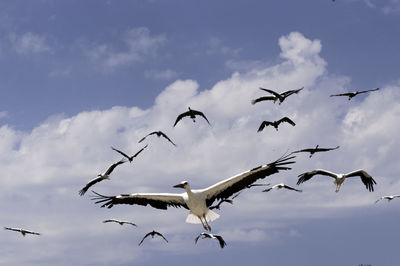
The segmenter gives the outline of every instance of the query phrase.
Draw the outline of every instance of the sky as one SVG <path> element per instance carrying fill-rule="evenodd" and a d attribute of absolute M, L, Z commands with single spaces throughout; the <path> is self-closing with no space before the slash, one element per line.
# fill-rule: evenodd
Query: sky
<path fill-rule="evenodd" d="M 185 265 L 223 264 L 242 265 L 250 261 L 252 265 L 398 265 L 400 258 L 398 251 L 400 200 L 373 202 L 385 195 L 400 194 L 398 154 L 400 122 L 400 0 L 271 1 L 180 1 L 176 0 L 86 1 L 0 1 L 0 166 L 2 170 L 0 181 L 0 226 L 25 228 L 43 234 L 23 236 L 17 232 L 0 230 L 0 265 Z M 147 144 L 147 148 L 132 162 L 119 165 L 108 180 L 95 184 L 92 190 L 107 195 L 147 192 L 181 193 L 174 185 L 186 179 L 193 188 L 203 188 L 260 165 L 270 163 L 289 152 L 317 146 L 341 148 L 308 158 L 308 154 L 297 153 L 292 169 L 269 176 L 258 183 L 283 183 L 302 189 L 302 193 L 280 190 L 263 193 L 260 187 L 246 189 L 230 204 L 221 204 L 220 218 L 210 223 L 213 233 L 220 234 L 228 244 L 223 250 L 212 240 L 193 241 L 203 230 L 202 226 L 185 223 L 188 210 L 171 208 L 166 211 L 140 206 L 121 205 L 103 209 L 91 199 L 91 192 L 79 197 L 78 191 L 88 182 L 121 158 L 110 146 L 132 155 Z M 376 180 L 375 192 L 368 192 L 358 177 L 347 179 L 337 194 L 331 178 L 317 176 L 297 187 L 299 174 L 319 168 L 342 174 L 362 168 Z M 287 98 L 283 103 L 263 102 L 252 105 L 251 100 L 266 95 L 259 87 L 282 91 L 305 87 L 302 91 Z M 176 117 L 189 107 L 203 111 L 212 127 L 199 117 L 195 123 L 186 118 L 173 127 Z M 297 125 L 281 124 L 278 131 L 269 126 L 257 133 L 260 122 L 277 120 L 289 116 Z M 345 97 L 328 97 L 333 94 L 377 88 L 381 90 L 356 96 L 350 101 Z M 176 147 L 154 135 L 139 143 L 140 139 L 154 130 L 162 130 L 176 143 Z M 138 245 L 143 236 L 151 230 L 161 231 L 170 242 L 155 238 Z M 137 227 L 101 223 L 110 218 L 133 221 Z"/>

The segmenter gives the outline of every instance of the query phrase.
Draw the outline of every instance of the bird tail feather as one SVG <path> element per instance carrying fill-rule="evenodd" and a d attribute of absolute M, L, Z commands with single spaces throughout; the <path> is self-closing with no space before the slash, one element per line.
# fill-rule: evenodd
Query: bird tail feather
<path fill-rule="evenodd" d="M 202 223 L 200 219 L 195 215 L 191 213 L 189 213 L 186 219 L 186 223 L 199 224 L 201 224 Z M 211 210 L 209 210 L 206 215 L 206 218 L 207 222 L 210 222 L 215 220 L 221 216 L 215 212 Z"/>

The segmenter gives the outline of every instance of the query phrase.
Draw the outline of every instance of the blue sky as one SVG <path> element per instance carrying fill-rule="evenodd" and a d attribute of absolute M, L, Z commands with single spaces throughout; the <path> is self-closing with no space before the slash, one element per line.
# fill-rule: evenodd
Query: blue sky
<path fill-rule="evenodd" d="M 399 201 L 373 203 L 380 196 L 400 193 L 398 157 L 400 98 L 400 2 L 396 0 L 231 1 L 1 1 L 0 7 L 0 166 L 3 170 L 0 186 L 0 226 L 21 227 L 42 232 L 42 237 L 20 235 L 5 231 L 0 236 L 0 265 L 151 265 L 179 263 L 202 265 L 212 260 L 222 264 L 234 258 L 233 265 L 241 265 L 251 259 L 253 265 L 354 265 L 397 265 L 400 257 L 396 250 Z M 149 146 L 133 165 L 122 165 L 109 180 L 96 184 L 94 190 L 109 195 L 139 192 L 176 192 L 172 185 L 188 179 L 194 188 L 201 188 L 262 164 L 272 162 L 286 152 L 318 145 L 332 147 L 340 145 L 340 149 L 310 158 L 303 154 L 297 156 L 293 170 L 268 177 L 266 182 L 296 184 L 298 174 L 318 168 L 343 173 L 362 168 L 372 175 L 378 183 L 375 192 L 369 194 L 358 179 L 347 180 L 338 194 L 330 179 L 317 177 L 301 185 L 302 194 L 283 191 L 260 192 L 257 188 L 243 192 L 232 205 L 224 205 L 219 212 L 222 216 L 210 225 L 227 240 L 228 246 L 222 250 L 212 241 L 203 241 L 194 246 L 194 237 L 201 232 L 201 226 L 184 223 L 187 210 L 176 209 L 164 211 L 138 206 L 117 206 L 109 210 L 100 208 L 91 201 L 89 196 L 79 197 L 78 192 L 89 180 L 120 158 L 111 150 L 110 145 L 132 154 L 143 146 L 136 142 L 152 130 L 162 130 L 178 144 L 177 148 L 159 139 L 148 139 Z M 266 102 L 251 106 L 251 100 L 263 95 L 258 86 L 281 91 L 303 87 L 305 89 L 280 105 Z M 194 124 L 188 120 L 172 128 L 176 116 L 190 106 L 205 112 L 211 123 L 211 128 L 200 120 Z M 256 132 L 261 121 L 281 118 L 285 115 L 292 118 L 297 125 Z M 152 240 L 140 247 L 136 246 L 143 235 L 154 228 L 164 232 L 170 243 Z M 328 95 L 355 90 L 373 89 L 379 87 L 380 91 L 358 96 L 351 101 Z M 138 224 L 138 229 L 106 225 L 100 222 L 109 218 L 129 219 Z"/>

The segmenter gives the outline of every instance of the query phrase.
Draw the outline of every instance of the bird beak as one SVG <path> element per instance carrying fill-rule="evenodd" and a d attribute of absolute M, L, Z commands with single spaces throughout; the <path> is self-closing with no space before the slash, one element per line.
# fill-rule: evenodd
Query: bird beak
<path fill-rule="evenodd" d="M 175 185 L 172 187 L 177 188 L 184 188 L 184 186 L 181 182 L 180 184 Z"/>

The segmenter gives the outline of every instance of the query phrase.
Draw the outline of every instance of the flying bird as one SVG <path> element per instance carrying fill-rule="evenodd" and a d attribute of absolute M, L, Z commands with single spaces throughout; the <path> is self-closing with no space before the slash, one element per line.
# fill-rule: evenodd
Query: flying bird
<path fill-rule="evenodd" d="M 282 122 L 286 122 L 294 126 L 296 125 L 292 120 L 287 117 L 284 117 L 279 120 L 271 122 L 269 121 L 263 121 L 260 125 L 257 132 L 261 132 L 265 127 L 266 126 L 273 126 L 278 132 L 278 127 Z"/>
<path fill-rule="evenodd" d="M 282 93 L 278 93 L 272 90 L 268 89 L 260 88 L 260 89 L 269 93 L 273 94 L 273 96 L 266 96 L 260 97 L 254 100 L 252 100 L 252 104 L 255 104 L 261 101 L 270 100 L 271 100 L 275 103 L 278 99 L 280 104 L 288 97 L 293 94 L 298 94 L 304 87 L 301 88 L 296 90 L 289 90 Z"/>
<path fill-rule="evenodd" d="M 294 163 L 291 159 L 296 157 L 286 155 L 269 164 L 260 166 L 221 181 L 204 189 L 200 189 L 192 190 L 188 182 L 184 181 L 174 186 L 176 188 L 181 188 L 185 189 L 185 193 L 139 193 L 114 196 L 105 196 L 93 191 L 95 195 L 91 198 L 97 201 L 94 203 L 102 203 L 101 207 L 106 207 L 110 208 L 118 204 L 140 205 L 145 206 L 149 205 L 154 208 L 166 210 L 169 206 L 176 207 L 182 207 L 191 210 L 185 221 L 189 223 L 202 224 L 204 229 L 210 231 L 211 229 L 208 223 L 218 218 L 220 216 L 209 208 L 215 200 L 226 199 L 245 188 L 259 179 L 263 179 L 267 176 L 277 173 L 281 170 L 287 170 L 291 169 L 288 165 Z"/>
<path fill-rule="evenodd" d="M 319 148 L 319 144 L 318 146 L 317 144 L 315 148 L 309 148 L 296 151 L 292 152 L 293 153 L 308 152 L 310 153 L 309 157 L 311 158 L 316 152 L 324 152 L 334 150 L 339 148 L 341 146 L 339 146 L 332 148 Z"/>
<path fill-rule="evenodd" d="M 377 200 L 376 199 L 375 203 L 380 202 L 378 201 L 385 199 L 389 201 L 387 202 L 389 202 L 395 198 L 396 198 L 400 197 L 400 195 L 391 195 L 389 196 L 383 196 Z"/>
<path fill-rule="evenodd" d="M 234 199 L 241 193 L 239 192 L 230 199 L 226 199 L 224 198 L 219 200 L 219 202 L 215 205 L 209 207 L 210 210 L 215 209 L 221 210 L 220 209 L 220 205 L 225 202 L 232 204 L 233 204 L 233 199 Z"/>
<path fill-rule="evenodd" d="M 82 196 L 86 193 L 89 188 L 95 184 L 103 180 L 111 178 L 109 176 L 117 166 L 126 162 L 124 159 L 121 160 L 113 164 L 109 167 L 105 173 L 99 174 L 98 173 L 97 177 L 88 182 L 85 186 L 85 187 L 80 190 L 79 193 Z"/>
<path fill-rule="evenodd" d="M 153 231 L 150 232 L 145 235 L 142 239 L 139 244 L 139 246 L 143 243 L 144 239 L 145 239 L 149 236 L 152 236 L 153 239 L 155 235 L 157 235 L 161 237 L 168 243 L 168 241 L 162 234 L 158 232 L 153 230 Z"/>
<path fill-rule="evenodd" d="M 345 179 L 349 177 L 359 176 L 366 187 L 370 192 L 374 191 L 373 185 L 377 183 L 376 182 L 368 173 L 361 169 L 344 174 L 338 174 L 328 171 L 320 169 L 319 169 L 301 174 L 298 179 L 297 184 L 298 185 L 310 179 L 315 175 L 320 175 L 329 176 L 333 178 L 334 178 L 334 184 L 336 185 L 336 189 L 335 192 L 339 192 L 339 190 Z"/>
<path fill-rule="evenodd" d="M 171 143 L 175 146 L 177 145 L 165 134 L 161 131 L 154 131 L 148 134 L 140 140 L 138 142 L 140 143 L 146 139 L 146 137 L 150 136 L 151 135 L 156 135 L 157 137 L 161 137 L 161 136 L 168 140 Z"/>
<path fill-rule="evenodd" d="M 144 149 L 148 147 L 148 145 L 146 145 L 132 156 L 127 155 L 127 154 L 119 150 L 114 148 L 115 147 L 111 147 L 112 149 L 113 150 L 119 153 L 128 159 L 130 163 L 132 162 L 133 158 L 134 158 L 140 154 Z"/>
<path fill-rule="evenodd" d="M 330 97 L 339 96 L 347 96 L 349 101 L 350 99 L 351 101 L 351 99 L 359 94 L 375 91 L 379 90 L 379 88 L 374 89 L 361 91 L 349 92 L 348 93 L 336 94 L 330 95 Z"/>
<path fill-rule="evenodd" d="M 203 232 L 202 232 L 195 238 L 195 242 L 197 245 L 197 242 L 201 236 L 201 239 L 205 239 L 206 238 L 218 240 L 219 243 L 221 248 L 223 248 L 227 245 L 222 236 L 214 234 Z"/>
<path fill-rule="evenodd" d="M 282 183 L 278 184 L 277 184 L 273 186 L 262 191 L 263 192 L 269 192 L 271 190 L 276 188 L 278 190 L 284 188 L 290 190 L 296 191 L 298 192 L 302 192 L 302 190 L 299 190 Z"/>
<path fill-rule="evenodd" d="M 124 221 L 113 219 L 107 219 L 109 220 L 104 220 L 103 223 L 108 223 L 112 222 L 120 224 L 122 226 L 124 224 L 129 224 L 133 226 L 137 226 L 137 225 L 133 223 L 128 221 Z"/>
<path fill-rule="evenodd" d="M 204 113 L 190 108 L 189 106 L 188 108 L 189 110 L 185 112 L 180 114 L 176 119 L 175 123 L 174 123 L 173 127 L 175 127 L 178 122 L 183 118 L 187 116 L 189 116 L 195 123 L 195 119 L 196 115 L 198 115 L 204 118 L 210 126 L 211 126 L 210 122 L 208 120 L 204 114 Z"/>
<path fill-rule="evenodd" d="M 40 233 L 35 232 L 27 230 L 20 228 L 16 228 L 4 227 L 5 230 L 7 230 L 19 232 L 25 237 L 27 235 L 25 234 L 41 235 Z"/>

